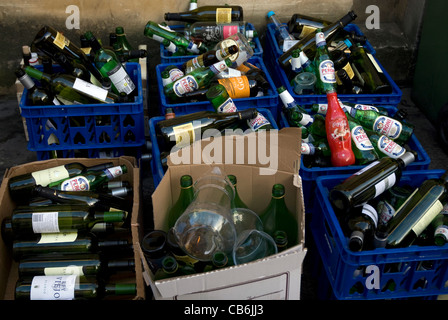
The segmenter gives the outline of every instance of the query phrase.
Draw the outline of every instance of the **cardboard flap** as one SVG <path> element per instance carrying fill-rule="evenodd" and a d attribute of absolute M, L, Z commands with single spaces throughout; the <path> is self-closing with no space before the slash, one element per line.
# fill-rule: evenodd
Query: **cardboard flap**
<path fill-rule="evenodd" d="M 267 175 L 275 174 L 276 170 L 293 173 L 298 173 L 300 166 L 301 144 L 301 128 L 290 127 L 277 130 L 254 132 L 242 135 L 219 135 L 196 141 L 191 145 L 178 150 L 171 153 L 168 159 L 168 166 L 199 164 L 243 164 L 262 168 L 262 174 Z"/>

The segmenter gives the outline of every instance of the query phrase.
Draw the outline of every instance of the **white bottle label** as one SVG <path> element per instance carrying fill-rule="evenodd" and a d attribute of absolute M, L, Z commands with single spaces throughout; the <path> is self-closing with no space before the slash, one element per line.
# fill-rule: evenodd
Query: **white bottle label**
<path fill-rule="evenodd" d="M 380 112 L 379 111 L 376 107 L 369 105 L 357 104 L 352 108 L 359 110 L 371 110 L 376 112 Z"/>
<path fill-rule="evenodd" d="M 254 118 L 247 121 L 247 122 L 249 126 L 253 131 L 257 131 L 258 130 L 264 126 L 271 123 L 262 115 L 262 114 L 258 112 L 257 116 Z"/>
<path fill-rule="evenodd" d="M 393 140 L 383 135 L 378 139 L 377 145 L 379 150 L 388 156 L 392 158 L 396 159 L 402 156 L 406 151 L 406 149 L 393 141 Z"/>
<path fill-rule="evenodd" d="M 105 174 L 107 175 L 109 179 L 112 179 L 122 175 L 123 173 L 121 166 L 117 166 L 109 168 L 108 168 L 104 170 Z"/>
<path fill-rule="evenodd" d="M 319 66 L 319 70 L 320 78 L 323 83 L 336 83 L 336 79 L 334 65 L 332 61 L 330 60 L 325 60 L 321 62 Z"/>
<path fill-rule="evenodd" d="M 219 106 L 217 110 L 218 113 L 227 113 L 236 112 L 238 111 L 236 106 L 231 98 L 229 97 L 226 101 Z"/>
<path fill-rule="evenodd" d="M 121 64 L 117 64 L 117 66 L 107 73 L 111 81 L 115 87 L 120 93 L 123 92 L 127 94 L 131 93 L 135 88 L 135 85 Z"/>
<path fill-rule="evenodd" d="M 388 202 L 384 201 L 379 201 L 377 206 L 379 217 L 379 218 L 381 224 L 385 224 L 394 216 L 396 212 L 395 210 Z"/>
<path fill-rule="evenodd" d="M 441 211 L 443 208 L 443 204 L 439 201 L 441 200 L 436 200 L 427 210 L 426 214 L 419 221 L 412 229 L 415 233 L 416 235 L 420 235 Z"/>
<path fill-rule="evenodd" d="M 288 40 L 284 40 L 282 49 L 284 53 L 285 52 L 287 51 L 292 47 L 298 42 L 300 41 L 298 40 L 292 40 L 286 39 Z"/>
<path fill-rule="evenodd" d="M 446 239 L 448 239 L 448 226 L 445 225 L 441 225 L 436 228 L 434 232 L 434 236 L 441 235 Z"/>
<path fill-rule="evenodd" d="M 32 281 L 30 293 L 30 300 L 73 300 L 75 296 L 75 286 L 78 281 L 78 276 L 74 275 L 62 276 L 64 275 L 59 275 L 55 276 L 35 276 Z"/>
<path fill-rule="evenodd" d="M 395 173 L 393 173 L 387 177 L 380 182 L 375 185 L 375 198 L 381 194 L 385 191 L 392 187 L 396 182 L 396 177 Z"/>
<path fill-rule="evenodd" d="M 73 89 L 82 92 L 87 95 L 94 98 L 102 101 L 105 102 L 107 97 L 108 91 L 104 89 L 93 84 L 78 78 L 77 77 L 73 85 Z"/>
<path fill-rule="evenodd" d="M 223 71 L 227 69 L 228 67 L 225 61 L 220 61 L 210 66 L 210 69 L 216 74 L 218 74 Z"/>
<path fill-rule="evenodd" d="M 174 83 L 173 88 L 175 94 L 180 97 L 184 95 L 185 93 L 192 92 L 198 89 L 198 84 L 196 80 L 193 76 L 189 75 L 187 75 L 179 79 Z"/>
<path fill-rule="evenodd" d="M 179 79 L 184 76 L 184 72 L 183 72 L 178 68 L 174 68 L 170 70 L 169 71 L 170 79 L 173 81 L 175 81 Z"/>
<path fill-rule="evenodd" d="M 308 155 L 313 155 L 315 152 L 315 146 L 310 143 L 302 142 L 301 147 L 301 154 Z"/>
<path fill-rule="evenodd" d="M 87 179 L 83 176 L 77 176 L 66 180 L 61 183 L 61 185 L 60 189 L 64 191 L 86 191 L 90 190 L 90 185 L 88 179 Z"/>
<path fill-rule="evenodd" d="M 314 119 L 313 117 L 307 114 L 303 114 L 303 118 L 302 119 L 299 123 L 304 126 L 307 127 L 313 123 Z"/>
<path fill-rule="evenodd" d="M 32 177 L 35 179 L 36 185 L 39 185 L 46 186 L 51 183 L 54 182 L 64 179 L 69 178 L 69 174 L 67 169 L 66 169 L 64 165 L 60 165 L 62 166 L 53 167 L 55 168 L 41 170 L 31 173 Z"/>
<path fill-rule="evenodd" d="M 77 232 L 72 232 L 68 233 L 42 233 L 39 242 L 38 240 L 38 244 L 51 243 L 73 242 L 76 240 L 78 235 Z"/>
<path fill-rule="evenodd" d="M 373 162 L 362 169 L 353 174 L 354 175 L 359 175 L 373 167 L 379 163 L 379 161 L 375 161 Z"/>
<path fill-rule="evenodd" d="M 362 126 L 355 126 L 351 131 L 352 139 L 358 149 L 362 151 L 367 151 L 372 150 L 374 149 L 372 144 L 364 130 Z"/>
<path fill-rule="evenodd" d="M 400 136 L 402 129 L 402 124 L 398 121 L 394 119 L 384 116 L 378 116 L 373 125 L 373 130 L 376 132 L 386 136 L 392 139 L 396 139 Z"/>
<path fill-rule="evenodd" d="M 44 273 L 46 276 L 65 275 L 77 275 L 82 276 L 84 275 L 82 266 L 67 266 L 63 267 L 48 267 L 44 268 Z"/>
<path fill-rule="evenodd" d="M 37 213 L 32 213 L 32 224 L 33 232 L 36 233 L 58 233 L 59 231 L 58 216 L 58 212 L 39 212 Z"/>
<path fill-rule="evenodd" d="M 374 223 L 375 228 L 377 227 L 378 221 L 378 216 L 377 212 L 372 206 L 368 204 L 364 204 L 362 209 L 362 213 L 370 217 L 371 219 Z"/>

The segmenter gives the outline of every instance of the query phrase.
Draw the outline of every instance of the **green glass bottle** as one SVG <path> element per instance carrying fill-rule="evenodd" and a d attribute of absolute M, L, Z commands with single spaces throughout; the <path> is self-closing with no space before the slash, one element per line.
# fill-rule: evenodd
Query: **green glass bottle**
<path fill-rule="evenodd" d="M 292 96 L 286 89 L 283 85 L 277 88 L 278 93 L 283 105 L 283 109 L 287 117 L 288 121 L 291 126 L 295 126 L 299 127 L 302 126 L 307 127 L 313 123 L 313 119 L 302 106 L 299 105 Z"/>
<path fill-rule="evenodd" d="M 71 178 L 58 181 L 50 183 L 48 187 L 58 190 L 67 191 L 86 191 L 90 190 L 95 191 L 102 185 L 107 182 L 111 180 L 121 176 L 127 172 L 127 167 L 124 165 L 120 165 L 103 170 L 99 171 L 88 171 L 85 173 Z"/>
<path fill-rule="evenodd" d="M 402 172 L 407 165 L 416 160 L 417 156 L 416 151 L 411 151 L 405 153 L 402 157 L 395 159 L 387 157 L 373 162 L 349 177 L 336 186 L 330 191 L 329 198 L 333 206 L 340 214 L 345 215 L 354 207 L 360 206 L 365 203 L 379 196 L 385 191 L 393 186 L 400 180 Z"/>
<path fill-rule="evenodd" d="M 110 162 L 88 167 L 78 162 L 70 163 L 41 170 L 37 170 L 32 172 L 9 178 L 8 185 L 10 194 L 14 201 L 21 203 L 28 202 L 31 197 L 33 189 L 36 185 L 47 186 L 53 182 L 75 176 L 88 171 L 103 170 L 114 165 Z"/>
<path fill-rule="evenodd" d="M 410 246 L 418 237 L 430 224 L 448 202 L 448 172 L 445 172 L 439 179 L 429 179 L 424 181 L 397 211 L 388 223 L 386 232 L 387 234 L 386 243 L 386 247 L 403 247 Z"/>
<path fill-rule="evenodd" d="M 18 267 L 19 277 L 24 278 L 36 276 L 51 275 L 74 275 L 94 277 L 98 279 L 104 279 L 112 275 L 123 272 L 135 272 L 135 261 L 133 258 L 111 259 L 107 259 L 97 254 L 62 255 L 52 254 L 43 255 L 20 260 Z"/>
<path fill-rule="evenodd" d="M 272 197 L 267 207 L 260 214 L 260 218 L 263 223 L 264 231 L 273 237 L 275 231 L 280 230 L 285 231 L 288 239 L 288 247 L 296 245 L 298 240 L 298 223 L 292 212 L 287 208 L 284 197 L 285 197 L 285 187 L 281 184 L 274 184 L 272 188 Z"/>
<path fill-rule="evenodd" d="M 302 142 L 301 147 L 301 154 L 304 155 L 321 155 L 326 157 L 330 157 L 331 156 L 331 152 L 328 143 L 325 138 L 314 142 Z"/>
<path fill-rule="evenodd" d="M 438 246 L 442 246 L 448 242 L 448 215 L 441 213 L 439 213 L 434 219 L 431 223 L 432 228 L 434 231 L 433 238 L 434 236 L 434 244 Z M 448 208 L 446 204 L 444 207 L 444 211 L 448 211 Z"/>
<path fill-rule="evenodd" d="M 379 158 L 390 157 L 395 159 L 400 157 L 406 152 L 406 148 L 397 143 L 393 140 L 384 135 L 379 134 L 369 129 L 364 129 L 377 153 Z"/>
<path fill-rule="evenodd" d="M 214 79 L 216 75 L 225 70 L 230 66 L 231 66 L 231 62 L 229 58 L 226 58 L 225 60 L 217 62 L 209 67 L 201 67 L 196 69 L 164 87 L 164 94 L 170 99 L 175 100 L 182 96 L 186 93 L 196 91 L 200 89 L 208 87 Z"/>
<path fill-rule="evenodd" d="M 378 214 L 374 207 L 369 204 L 364 204 L 360 211 L 356 209 L 352 210 L 351 216 L 348 220 L 347 223 L 349 231 L 349 241 L 348 245 L 351 251 L 359 251 L 371 248 L 371 244 L 373 237 L 375 231 L 378 224 Z"/>
<path fill-rule="evenodd" d="M 277 247 L 277 251 L 280 252 L 288 248 L 288 238 L 286 232 L 285 232 L 282 230 L 276 230 L 273 235 L 273 238 L 275 242 Z"/>
<path fill-rule="evenodd" d="M 130 52 L 134 50 L 132 46 L 129 42 L 124 31 L 124 28 L 121 26 L 119 26 L 115 28 L 115 33 L 117 37 L 117 38 L 116 42 L 123 52 Z M 129 62 L 137 62 L 138 64 L 138 59 L 130 59 Z"/>
<path fill-rule="evenodd" d="M 170 256 L 166 256 L 162 261 L 162 267 L 156 271 L 154 276 L 154 280 L 161 280 L 169 278 L 182 276 L 197 273 L 192 266 L 186 265 L 182 266 L 178 263 L 174 257 Z"/>
<path fill-rule="evenodd" d="M 68 74 L 56 74 L 50 75 L 42 72 L 35 68 L 27 65 L 24 69 L 28 75 L 40 81 L 43 85 L 51 89 L 51 90 L 60 102 L 67 105 L 78 104 L 88 104 L 111 103 L 119 103 L 119 98 L 116 94 L 111 93 L 104 89 L 81 79 Z"/>
<path fill-rule="evenodd" d="M 237 179 L 235 175 L 229 175 L 226 177 L 228 177 L 234 188 L 234 195 L 235 195 L 232 201 L 231 207 L 234 208 L 248 208 L 248 207 L 242 200 L 239 195 L 237 188 Z"/>
<path fill-rule="evenodd" d="M 412 135 L 414 130 L 414 126 L 408 123 L 401 122 L 397 120 L 380 114 L 372 110 L 363 110 L 355 109 L 345 105 L 345 108 L 349 114 L 357 120 L 364 127 L 368 129 L 386 136 L 393 140 L 399 144 L 408 142 Z"/>
<path fill-rule="evenodd" d="M 358 165 L 364 165 L 372 162 L 378 159 L 379 157 L 376 151 L 364 129 L 355 118 L 354 118 L 346 111 L 346 115 L 350 129 L 352 142 L 352 149 L 355 156 L 357 166 Z"/>
<path fill-rule="evenodd" d="M 218 251 L 213 254 L 211 261 L 211 263 L 206 264 L 204 267 L 203 272 L 207 272 L 218 269 L 225 268 L 231 265 L 231 263 L 229 259 L 227 254 L 221 251 Z"/>
<path fill-rule="evenodd" d="M 106 222 L 123 222 L 127 214 L 122 211 L 114 211 L 106 212 L 96 211 L 85 205 L 64 205 L 56 204 L 54 205 L 32 206 L 20 206 L 15 208 L 12 213 L 11 219 L 11 223 L 14 235 L 18 237 L 29 234 L 36 233 L 57 233 L 78 231 L 79 232 L 87 232 L 92 229 L 95 224 Z"/>
<path fill-rule="evenodd" d="M 49 105 L 60 104 L 55 98 L 51 92 L 41 87 L 37 87 L 35 83 L 31 78 L 22 68 L 18 68 L 15 72 L 16 76 L 20 82 L 27 90 L 27 96 L 32 105 Z"/>
<path fill-rule="evenodd" d="M 243 9 L 241 6 L 217 5 L 211 5 L 209 6 L 201 6 L 196 8 L 196 9 L 184 12 L 172 13 L 165 13 L 164 18 L 165 21 L 177 21 L 188 22 L 193 23 L 199 21 L 213 21 L 219 23 L 228 23 L 232 21 L 243 21 Z"/>
<path fill-rule="evenodd" d="M 29 280 L 18 280 L 15 287 L 15 300 L 100 300 L 110 296 L 123 296 L 135 297 L 136 293 L 136 283 L 104 283 L 91 278 L 74 275 L 59 275 L 57 276 L 36 276 Z"/>
<path fill-rule="evenodd" d="M 162 266 L 162 261 L 165 256 L 169 255 L 167 243 L 167 234 L 164 230 L 155 230 L 147 231 L 141 240 L 140 245 L 146 261 L 149 267 L 154 275 Z"/>
<path fill-rule="evenodd" d="M 178 46 L 177 46 L 172 42 L 167 39 L 163 39 L 162 42 L 161 42 L 167 52 L 173 56 L 183 56 L 188 55 L 188 53 L 185 48 Z"/>
<path fill-rule="evenodd" d="M 96 67 L 104 78 L 109 78 L 112 83 L 112 91 L 117 94 L 124 93 L 128 96 L 133 97 L 137 95 L 137 88 L 129 75 L 113 51 L 105 48 L 101 45 L 92 32 L 89 31 L 84 34 L 86 38 L 90 43 L 94 56 L 93 60 Z"/>
<path fill-rule="evenodd" d="M 193 178 L 189 175 L 183 175 L 180 179 L 180 192 L 179 196 L 177 200 L 169 210 L 168 213 L 168 228 L 172 228 L 175 224 L 177 220 L 182 214 L 192 201 L 194 197 L 193 182 Z"/>
<path fill-rule="evenodd" d="M 316 54 L 314 59 L 314 63 L 316 70 L 316 74 L 317 78 L 315 86 L 315 92 L 318 94 L 325 94 L 329 92 L 336 92 L 336 81 L 334 65 L 333 61 L 330 59 L 324 34 L 321 29 L 316 29 Z"/>
<path fill-rule="evenodd" d="M 325 20 L 314 17 L 307 16 L 300 14 L 293 14 L 287 24 L 289 32 L 297 36 L 295 37 L 300 40 L 309 34 L 315 32 L 319 28 L 323 28 L 327 26 L 333 24 L 329 21 Z"/>
<path fill-rule="evenodd" d="M 237 45 L 233 45 L 231 46 L 215 50 L 210 50 L 187 61 L 182 65 L 182 69 L 185 70 L 185 73 L 189 73 L 197 68 L 204 67 L 208 67 L 218 62 L 223 60 L 231 55 L 236 54 L 239 49 Z"/>

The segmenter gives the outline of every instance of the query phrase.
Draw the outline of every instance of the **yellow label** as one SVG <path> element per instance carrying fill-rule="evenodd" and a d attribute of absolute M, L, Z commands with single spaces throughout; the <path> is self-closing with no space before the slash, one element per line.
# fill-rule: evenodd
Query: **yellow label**
<path fill-rule="evenodd" d="M 231 21 L 231 15 L 232 9 L 230 8 L 217 8 L 216 11 L 216 23 L 219 24 L 230 23 Z"/>
<path fill-rule="evenodd" d="M 177 126 L 173 127 L 173 131 L 175 136 L 176 143 L 176 147 L 180 148 L 191 145 L 195 140 L 195 135 L 194 128 L 192 123 L 187 123 Z"/>
<path fill-rule="evenodd" d="M 301 39 L 305 37 L 315 31 L 316 31 L 317 28 L 310 26 L 308 26 L 304 25 L 302 29 L 301 33 L 298 38 L 299 39 Z"/>
<path fill-rule="evenodd" d="M 59 275 L 77 275 L 82 276 L 84 275 L 82 266 L 67 266 L 63 267 L 50 267 L 44 268 L 44 273 L 46 276 Z"/>
<path fill-rule="evenodd" d="M 90 55 L 91 51 L 91 47 L 82 47 L 84 48 L 80 48 L 86 55 Z"/>
<path fill-rule="evenodd" d="M 70 41 L 63 36 L 60 32 L 57 32 L 57 34 L 53 42 L 54 42 L 55 45 L 62 49 L 64 49 L 64 47 L 69 45 Z"/>
<path fill-rule="evenodd" d="M 415 225 L 412 229 L 417 236 L 421 234 L 436 216 L 441 212 L 443 208 L 443 205 L 438 199 L 427 211 L 423 218 Z"/>
<path fill-rule="evenodd" d="M 36 185 L 39 185 L 46 186 L 53 182 L 59 181 L 60 180 L 69 178 L 69 174 L 67 170 L 64 165 L 60 165 L 62 166 L 53 167 L 55 168 L 41 170 L 31 173 L 32 177 L 35 179 Z"/>
<path fill-rule="evenodd" d="M 77 232 L 72 232 L 68 233 L 45 233 L 41 234 L 41 239 L 37 242 L 40 244 L 45 243 L 49 243 L 70 242 L 74 242 L 77 238 Z"/>
<path fill-rule="evenodd" d="M 243 76 L 239 77 L 234 77 L 230 78 L 218 79 L 218 82 L 225 87 L 230 97 L 233 99 L 250 97 L 250 90 L 248 78 L 246 76 Z"/>

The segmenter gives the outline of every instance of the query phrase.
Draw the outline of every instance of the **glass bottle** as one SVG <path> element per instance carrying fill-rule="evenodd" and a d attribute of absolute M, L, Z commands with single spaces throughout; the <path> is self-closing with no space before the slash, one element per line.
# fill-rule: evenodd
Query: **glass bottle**
<path fill-rule="evenodd" d="M 174 65 L 169 65 L 171 66 L 167 66 L 163 71 L 167 71 L 171 80 L 173 82 L 179 79 L 185 75 L 183 71 L 178 67 Z"/>
<path fill-rule="evenodd" d="M 395 159 L 400 157 L 406 152 L 405 148 L 397 143 L 393 140 L 384 135 L 379 134 L 370 130 L 364 129 L 377 153 L 379 158 L 390 157 Z"/>
<path fill-rule="evenodd" d="M 202 272 L 207 272 L 218 269 L 225 268 L 231 265 L 228 255 L 223 252 L 219 251 L 214 253 L 212 258 L 211 263 L 206 264 L 203 269 Z"/>
<path fill-rule="evenodd" d="M 273 235 L 273 238 L 275 242 L 277 247 L 277 251 L 280 252 L 288 248 L 288 240 L 286 232 L 285 232 L 281 230 L 276 230 Z"/>
<path fill-rule="evenodd" d="M 165 151 L 170 151 L 172 147 L 181 148 L 189 145 L 195 141 L 204 138 L 202 135 L 208 129 L 215 129 L 221 131 L 243 120 L 255 118 L 258 113 L 255 108 L 250 108 L 241 111 L 229 113 L 217 113 L 213 111 L 204 111 L 183 115 L 177 116 L 174 118 L 160 121 L 157 125 L 157 132 L 163 142 L 162 149 Z M 199 131 L 202 136 L 196 136 Z"/>
<path fill-rule="evenodd" d="M 175 258 L 171 256 L 165 256 L 162 261 L 162 267 L 157 270 L 154 276 L 154 280 L 161 280 L 169 278 L 177 277 L 196 273 L 193 267 L 187 265 L 183 266 L 179 265 Z"/>
<path fill-rule="evenodd" d="M 293 79 L 295 76 L 303 71 L 302 68 L 300 57 L 300 50 L 295 50 L 292 54 L 291 63 L 291 67 L 288 73 L 287 77 L 290 81 L 290 82 L 292 86 Z"/>
<path fill-rule="evenodd" d="M 290 41 L 296 41 L 296 39 L 289 33 L 288 28 L 285 24 L 282 24 L 275 14 L 275 12 L 270 10 L 267 14 L 267 18 L 274 24 L 275 28 L 275 33 L 277 40 L 278 43 L 280 47 L 284 47 L 284 42 L 289 40 Z M 287 51 L 284 48 L 283 51 Z"/>
<path fill-rule="evenodd" d="M 302 142 L 301 147 L 301 154 L 304 155 L 320 155 L 325 157 L 329 157 L 331 156 L 331 152 L 328 143 L 325 139 L 324 139 L 313 142 Z"/>
<path fill-rule="evenodd" d="M 364 204 L 361 209 L 361 212 L 355 209 L 352 215 L 347 222 L 350 235 L 349 236 L 349 241 L 348 245 L 351 251 L 359 251 L 364 250 L 370 247 L 370 243 L 373 238 L 373 235 L 378 224 L 378 214 L 374 207 L 369 204 Z"/>
<path fill-rule="evenodd" d="M 439 213 L 434 219 L 431 223 L 432 227 L 434 231 L 433 237 L 434 239 L 434 244 L 438 246 L 442 246 L 448 242 L 448 215 L 441 213 Z M 448 206 L 444 204 L 444 209 L 445 207 L 448 212 Z"/>
<path fill-rule="evenodd" d="M 335 209 L 343 214 L 348 213 L 352 207 L 360 206 L 369 201 L 377 197 L 385 191 L 393 186 L 400 180 L 403 169 L 417 158 L 416 151 L 411 151 L 406 153 L 401 157 L 396 159 L 388 158 L 383 158 L 370 164 L 353 174 L 336 186 L 330 191 L 329 198 Z"/>
<path fill-rule="evenodd" d="M 192 201 L 194 197 L 193 186 L 193 178 L 189 175 L 183 175 L 180 179 L 180 192 L 179 196 L 177 200 L 169 210 L 168 213 L 168 228 L 172 228 L 177 220 L 182 214 L 188 206 Z"/>
<path fill-rule="evenodd" d="M 225 87 L 229 95 L 233 99 L 256 97 L 260 95 L 263 95 L 270 86 L 268 82 L 260 75 L 255 75 L 248 74 L 235 77 L 225 78 L 221 79 L 217 79 L 217 82 Z"/>
<path fill-rule="evenodd" d="M 324 34 L 321 29 L 317 29 L 316 34 L 316 52 L 314 60 L 314 64 L 316 69 L 317 79 L 315 87 L 317 94 L 325 94 L 329 92 L 336 92 L 336 77 L 335 73 L 334 64 L 332 60 L 330 59 Z"/>
<path fill-rule="evenodd" d="M 378 159 L 379 157 L 369 137 L 362 126 L 349 114 L 346 112 L 347 121 L 349 125 L 352 142 L 352 150 L 355 156 L 356 164 L 360 165 L 364 165 L 374 161 Z"/>
<path fill-rule="evenodd" d="M 128 96 L 137 96 L 137 91 L 136 86 L 127 72 L 113 51 L 105 48 L 101 45 L 92 32 L 89 31 L 84 34 L 86 38 L 90 43 L 94 56 L 94 64 L 104 78 L 109 78 L 112 83 L 112 89 L 115 94 L 125 93 Z"/>
<path fill-rule="evenodd" d="M 12 231 L 16 237 L 34 233 L 57 233 L 78 231 L 79 232 L 87 232 L 92 229 L 95 224 L 105 222 L 123 222 L 127 214 L 122 211 L 115 211 L 105 212 L 93 210 L 89 207 L 84 205 L 57 205 L 30 206 L 20 206 L 15 208 L 12 213 L 11 220 Z"/>
<path fill-rule="evenodd" d="M 167 245 L 167 233 L 162 230 L 153 230 L 146 232 L 140 243 L 141 248 L 149 267 L 154 275 L 162 266 L 162 261 L 166 256 L 170 255 Z"/>
<path fill-rule="evenodd" d="M 62 73 L 50 75 L 42 72 L 30 66 L 23 68 L 27 74 L 41 82 L 45 86 L 49 87 L 60 102 L 67 105 L 78 104 L 88 104 L 111 103 L 119 103 L 119 98 L 116 94 L 108 92 L 108 91 L 100 87 L 68 74 L 62 74 Z"/>
<path fill-rule="evenodd" d="M 241 21 L 236 21 L 228 23 L 218 23 L 214 21 L 202 21 L 193 23 L 185 28 L 185 34 L 188 34 L 189 38 L 194 41 L 208 42 L 215 43 L 223 40 L 234 34 L 239 33 L 243 34 L 248 39 L 258 36 L 256 31 L 249 29 L 247 22 Z"/>
<path fill-rule="evenodd" d="M 170 228 L 167 234 L 167 249 L 169 253 L 177 260 L 180 265 L 188 265 L 194 268 L 196 272 L 200 272 L 202 268 L 202 263 L 198 260 L 191 257 L 180 247 L 177 241 L 176 237 L 174 233 L 174 228 Z"/>
<path fill-rule="evenodd" d="M 182 66 L 182 69 L 185 70 L 185 73 L 189 73 L 194 70 L 201 67 L 208 67 L 218 62 L 223 60 L 233 54 L 238 53 L 238 46 L 232 44 L 232 46 L 216 50 L 210 50 L 185 62 Z"/>
<path fill-rule="evenodd" d="M 230 58 L 226 58 L 224 61 L 220 61 L 208 67 L 201 67 L 196 69 L 164 87 L 164 92 L 167 97 L 174 100 L 182 96 L 186 93 L 196 91 L 203 88 L 209 86 L 212 81 L 216 76 L 219 73 L 228 68 L 231 64 Z"/>
<path fill-rule="evenodd" d="M 232 61 L 232 68 L 237 68 L 250 59 L 254 55 L 254 51 L 248 40 L 244 35 L 240 33 L 236 33 L 217 43 L 212 49 L 220 49 L 234 45 L 237 45 L 239 49 L 237 53 L 230 56 L 230 60 Z"/>
<path fill-rule="evenodd" d="M 59 275 L 57 276 L 36 276 L 29 280 L 18 280 L 15 287 L 15 300 L 100 300 L 110 296 L 135 296 L 136 292 L 136 283 L 106 283 L 85 277 L 81 277 L 77 275 Z"/>
<path fill-rule="evenodd" d="M 20 82 L 27 90 L 27 96 L 31 103 L 31 105 L 49 105 L 60 104 L 51 93 L 43 88 L 37 87 L 35 83 L 32 79 L 22 68 L 18 68 L 15 72 L 16 76 Z"/>
<path fill-rule="evenodd" d="M 167 52 L 173 56 L 184 56 L 188 54 L 184 47 L 177 46 L 172 42 L 166 39 L 163 39 L 161 42 Z"/>
<path fill-rule="evenodd" d="M 90 81 L 95 84 L 100 84 L 103 77 L 99 71 L 91 62 L 85 53 L 71 41 L 62 34 L 53 28 L 46 25 L 36 34 L 32 44 L 37 48 L 55 61 L 58 61 L 57 54 L 62 54 L 67 60 L 70 63 L 75 67 L 79 67 L 81 65 L 90 72 L 90 76 L 88 78 L 84 78 L 85 81 Z"/>
<path fill-rule="evenodd" d="M 19 261 L 18 269 L 19 277 L 23 278 L 26 277 L 49 275 L 75 275 L 97 277 L 97 279 L 103 279 L 120 272 L 135 272 L 135 261 L 133 258 L 111 259 L 102 258 L 99 254 L 60 255 L 52 254 L 45 254 L 47 255 L 38 256 L 31 258 L 23 259 Z"/>
<path fill-rule="evenodd" d="M 401 122 L 395 119 L 382 115 L 375 111 L 371 110 L 361 110 L 352 108 L 346 105 L 345 107 L 352 117 L 359 121 L 360 124 L 368 129 L 378 133 L 386 136 L 393 140 L 399 144 L 408 142 L 412 135 L 414 130 L 414 126 L 408 123 Z"/>
<path fill-rule="evenodd" d="M 386 247 L 403 247 L 410 246 L 418 237 L 430 224 L 448 202 L 448 172 L 445 172 L 439 179 L 430 179 L 426 180 L 420 185 L 397 211 L 395 215 L 390 220 L 387 225 L 387 230 Z"/>
<path fill-rule="evenodd" d="M 115 33 L 117 37 L 117 41 L 116 42 L 119 46 L 124 54 L 124 52 L 129 52 L 134 50 L 132 46 L 129 42 L 124 31 L 124 28 L 121 26 L 119 26 L 115 28 Z M 129 62 L 138 62 L 138 59 L 130 59 Z"/>
<path fill-rule="evenodd" d="M 39 170 L 9 178 L 8 185 L 10 194 L 14 201 L 21 203 L 26 202 L 30 199 L 33 189 L 36 185 L 47 186 L 53 182 L 75 176 L 88 171 L 103 170 L 114 165 L 110 162 L 88 167 L 78 162 L 75 162 L 53 167 L 46 169 Z"/>
<path fill-rule="evenodd" d="M 248 207 L 242 200 L 239 195 L 237 188 L 237 179 L 235 175 L 229 175 L 226 177 L 228 177 L 234 188 L 234 191 L 235 195 L 233 201 L 232 199 L 232 203 L 231 207 L 234 208 L 248 208 Z"/>
<path fill-rule="evenodd" d="M 291 34 L 296 35 L 295 37 L 300 40 L 308 35 L 308 34 L 313 33 L 319 28 L 323 28 L 331 25 L 331 22 L 326 20 L 308 16 L 300 14 L 293 14 L 287 24 L 288 25 L 288 29 Z"/>
<path fill-rule="evenodd" d="M 213 21 L 217 23 L 228 23 L 232 21 L 243 21 L 243 8 L 240 6 L 229 6 L 227 5 L 223 6 L 212 5 L 208 6 L 201 6 L 193 10 L 184 12 L 174 13 L 165 13 L 164 18 L 165 21 L 177 21 L 188 22 L 192 23 L 200 21 Z"/>
<path fill-rule="evenodd" d="M 300 49 L 305 52 L 309 59 L 313 60 L 315 55 L 316 49 L 316 38 L 314 32 L 307 35 L 307 36 L 300 40 L 285 52 L 277 59 L 281 67 L 285 70 L 289 68 L 292 52 L 297 49 Z M 354 20 L 358 16 L 352 11 L 350 11 L 340 19 L 336 21 L 330 25 L 322 29 L 327 43 L 330 43 L 333 37 L 348 24 Z"/>
<path fill-rule="evenodd" d="M 280 230 L 286 232 L 289 247 L 296 245 L 298 240 L 298 223 L 292 212 L 287 208 L 284 197 L 285 197 L 285 187 L 281 184 L 274 184 L 272 188 L 272 197 L 268 205 L 260 214 L 260 218 L 263 223 L 264 231 L 273 237 L 275 231 Z"/>
<path fill-rule="evenodd" d="M 223 85 L 219 84 L 213 86 L 208 89 L 206 94 L 207 98 L 212 104 L 215 109 L 217 113 L 224 113 L 237 112 L 238 110 L 233 100 L 229 95 L 228 91 Z M 254 131 L 263 130 L 269 130 L 273 128 L 270 122 L 258 111 L 256 117 L 246 121 L 250 129 Z"/>
<path fill-rule="evenodd" d="M 289 92 L 284 86 L 276 88 L 283 105 L 283 109 L 287 117 L 289 124 L 298 127 L 302 126 L 307 127 L 311 125 L 314 120 L 312 116 L 308 114 L 306 110 L 298 104 Z"/>

